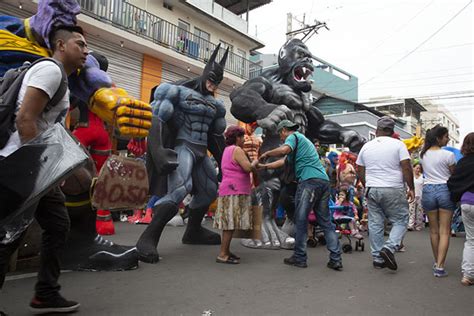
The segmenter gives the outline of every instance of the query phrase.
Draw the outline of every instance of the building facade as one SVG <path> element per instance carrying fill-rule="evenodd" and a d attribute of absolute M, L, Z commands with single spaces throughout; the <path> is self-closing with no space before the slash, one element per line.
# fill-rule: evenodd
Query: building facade
<path fill-rule="evenodd" d="M 247 34 L 248 21 L 239 16 L 249 10 L 271 2 L 267 0 L 258 1 L 252 0 L 250 6 L 236 5 L 235 1 L 215 0 L 128 0 L 77 0 L 81 7 L 81 13 L 78 17 L 78 24 L 85 30 L 89 48 L 106 56 L 109 61 L 109 73 L 116 85 L 124 88 L 133 96 L 149 102 L 151 89 L 162 82 L 170 82 L 195 77 L 200 75 L 208 59 L 217 45 L 221 44 L 220 58 L 228 46 L 230 52 L 227 60 L 224 78 L 217 92 L 217 98 L 225 102 L 226 108 L 230 108 L 229 94 L 235 86 L 241 85 L 253 75 L 258 75 L 261 71 L 261 67 L 249 60 L 250 52 L 264 46 L 261 41 Z M 35 13 L 38 0 L 2 0 L 0 14 L 28 17 Z M 236 122 L 228 110 L 227 117 L 229 122 Z"/>
<path fill-rule="evenodd" d="M 360 111 L 326 115 L 325 118 L 357 132 L 362 136 L 368 140 L 372 140 L 376 137 L 375 133 L 379 116 L 368 110 L 362 110 Z M 406 132 L 403 127 L 403 123 L 397 120 L 394 132 L 400 135 L 400 139 L 407 139 L 412 137 L 412 134 Z"/>
<path fill-rule="evenodd" d="M 407 99 L 389 100 L 381 100 L 365 102 L 363 104 L 385 114 L 396 118 L 405 122 L 404 129 L 408 133 L 422 137 L 424 136 L 425 130 L 422 124 L 422 114 L 428 110 L 414 98 L 405 98 Z"/>
<path fill-rule="evenodd" d="M 462 140 L 460 138 L 459 121 L 446 107 L 442 105 L 436 104 L 430 101 L 422 101 L 423 104 L 427 111 L 422 113 L 421 120 L 422 118 L 422 125 L 425 130 L 429 129 L 438 124 L 448 128 L 449 132 L 450 140 L 447 146 L 459 147 Z"/>

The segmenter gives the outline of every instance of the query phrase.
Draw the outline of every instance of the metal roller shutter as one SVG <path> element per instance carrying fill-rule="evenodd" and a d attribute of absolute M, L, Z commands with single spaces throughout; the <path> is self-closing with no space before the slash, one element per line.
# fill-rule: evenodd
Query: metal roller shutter
<path fill-rule="evenodd" d="M 142 62 L 143 56 L 142 54 L 117 44 L 105 41 L 101 38 L 88 34 L 86 38 L 90 49 L 98 52 L 107 57 L 109 64 L 108 73 L 117 87 L 124 88 L 132 96 L 136 98 L 140 98 L 141 90 Z"/>
<path fill-rule="evenodd" d="M 168 63 L 163 62 L 162 65 L 162 82 L 174 82 L 179 81 L 185 79 L 194 78 L 200 75 L 198 75 L 188 71 L 187 70 L 173 65 Z"/>

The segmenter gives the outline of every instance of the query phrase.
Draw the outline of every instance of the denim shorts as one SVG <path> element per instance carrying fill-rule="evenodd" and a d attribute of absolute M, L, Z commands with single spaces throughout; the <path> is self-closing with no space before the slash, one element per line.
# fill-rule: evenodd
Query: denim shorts
<path fill-rule="evenodd" d="M 423 187 L 422 200 L 421 202 L 424 212 L 442 209 L 454 211 L 456 207 L 454 203 L 452 202 L 447 184 L 425 184 Z"/>

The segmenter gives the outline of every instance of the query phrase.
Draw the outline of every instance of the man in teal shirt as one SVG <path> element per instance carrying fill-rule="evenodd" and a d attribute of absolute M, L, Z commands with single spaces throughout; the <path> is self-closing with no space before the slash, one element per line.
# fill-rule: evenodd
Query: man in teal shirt
<path fill-rule="evenodd" d="M 329 180 L 324 168 L 319 160 L 319 156 L 312 142 L 302 134 L 298 132 L 299 126 L 288 120 L 283 120 L 278 125 L 277 129 L 281 139 L 285 143 L 279 147 L 264 153 L 259 157 L 260 161 L 264 161 L 269 157 L 279 157 L 289 155 L 289 163 L 295 164 L 295 172 L 298 184 L 295 199 L 295 223 L 296 229 L 294 255 L 283 260 L 285 264 L 291 265 L 303 268 L 307 267 L 307 256 L 306 252 L 308 217 L 309 212 L 316 206 L 314 209 L 319 226 L 323 229 L 327 243 L 327 247 L 330 252 L 330 260 L 327 265 L 330 268 L 336 270 L 342 270 L 341 252 L 338 237 L 335 231 L 335 226 L 331 221 L 331 217 L 328 204 L 330 195 L 329 190 Z M 285 158 L 273 162 L 259 165 L 261 168 L 274 169 L 283 167 Z M 296 155 L 292 154 L 296 151 Z"/>

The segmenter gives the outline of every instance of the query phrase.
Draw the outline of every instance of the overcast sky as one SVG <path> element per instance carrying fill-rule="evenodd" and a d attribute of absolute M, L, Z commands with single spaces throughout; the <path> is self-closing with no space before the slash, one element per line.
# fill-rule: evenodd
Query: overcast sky
<path fill-rule="evenodd" d="M 313 24 L 315 19 L 322 22 L 326 22 L 330 30 L 323 29 L 306 42 L 313 54 L 354 75 L 359 78 L 359 101 L 381 96 L 402 97 L 444 95 L 462 91 L 471 91 L 470 95 L 474 95 L 473 8 L 472 0 L 382 0 L 274 0 L 273 2 L 251 12 L 249 18 L 250 22 L 249 33 L 264 41 L 266 47 L 259 51 L 266 53 L 276 53 L 285 41 L 287 13 L 291 12 L 297 19 L 302 20 L 305 13 L 305 24 Z M 460 121 L 462 136 L 474 129 L 474 98 L 459 97 L 440 100 Z M 297 22 L 293 20 L 293 31 L 301 27 Z"/>

